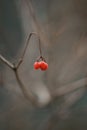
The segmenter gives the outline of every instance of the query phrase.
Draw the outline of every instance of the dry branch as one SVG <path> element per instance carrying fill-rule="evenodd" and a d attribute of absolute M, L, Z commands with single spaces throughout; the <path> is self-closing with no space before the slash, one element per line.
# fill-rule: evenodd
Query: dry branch
<path fill-rule="evenodd" d="M 41 49 L 39 35 L 38 37 L 37 33 L 33 32 L 31 33 L 30 33 L 26 41 L 25 47 L 23 52 L 21 56 L 19 61 L 18 61 L 17 65 L 15 64 L 13 64 L 5 58 L 0 54 L 0 60 L 10 68 L 14 71 L 17 81 L 20 87 L 25 98 L 32 102 L 32 104 L 37 105 L 36 97 L 34 97 L 34 96 L 31 92 L 26 90 L 26 88 L 23 83 L 19 75 L 18 70 L 20 67 L 20 66 L 22 63 L 23 62 L 26 51 L 29 44 L 30 39 L 32 35 L 36 35 L 39 40 L 39 43 L 40 55 L 42 54 Z"/>

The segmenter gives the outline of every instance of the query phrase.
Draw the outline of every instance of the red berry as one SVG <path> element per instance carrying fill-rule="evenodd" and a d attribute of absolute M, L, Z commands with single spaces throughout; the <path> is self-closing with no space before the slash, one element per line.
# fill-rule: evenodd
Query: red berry
<path fill-rule="evenodd" d="M 35 62 L 34 65 L 34 69 L 39 69 L 40 67 L 40 66 L 39 62 Z"/>
<path fill-rule="evenodd" d="M 42 61 L 39 62 L 39 63 L 41 70 L 46 70 L 48 68 L 48 64 L 46 62 Z"/>
<path fill-rule="evenodd" d="M 48 65 L 49 64 L 45 63 L 45 68 L 48 69 Z"/>

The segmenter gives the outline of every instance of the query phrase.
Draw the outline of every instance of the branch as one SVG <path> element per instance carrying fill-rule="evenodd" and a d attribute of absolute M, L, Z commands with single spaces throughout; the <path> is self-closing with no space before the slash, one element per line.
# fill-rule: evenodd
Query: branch
<path fill-rule="evenodd" d="M 26 90 L 26 88 L 22 82 L 19 76 L 18 71 L 18 70 L 24 59 L 24 58 L 27 48 L 28 47 L 31 36 L 33 35 L 37 36 L 37 37 L 39 41 L 39 45 L 40 57 L 42 56 L 41 46 L 40 41 L 40 39 L 37 33 L 33 32 L 31 33 L 30 33 L 26 42 L 26 44 L 24 50 L 18 63 L 16 64 L 18 65 L 13 64 L 9 61 L 6 59 L 0 54 L 0 60 L 4 63 L 10 68 L 14 71 L 17 81 L 20 87 L 25 98 L 29 100 L 35 105 L 37 105 L 37 103 L 36 99 L 31 92 Z"/>
<path fill-rule="evenodd" d="M 14 69 L 15 68 L 13 64 L 7 60 L 0 54 L 0 60 L 6 64 L 6 65 L 12 69 Z"/>
<path fill-rule="evenodd" d="M 0 60 L 4 63 L 10 68 L 14 71 L 17 81 L 21 89 L 23 94 L 26 99 L 31 101 L 33 103 L 31 104 L 37 105 L 36 99 L 34 97 L 32 93 L 28 91 L 27 93 L 27 91 L 19 76 L 18 72 L 18 68 L 13 64 L 6 59 L 0 54 Z"/>
<path fill-rule="evenodd" d="M 39 45 L 40 57 L 42 57 L 42 53 L 41 46 L 40 38 L 37 33 L 33 32 L 31 33 L 30 33 L 26 41 L 24 50 L 19 61 L 17 65 L 17 68 L 19 68 L 19 67 L 22 63 L 23 62 L 26 51 L 29 44 L 29 43 L 31 36 L 35 35 L 35 37 L 36 35 L 39 41 Z"/>

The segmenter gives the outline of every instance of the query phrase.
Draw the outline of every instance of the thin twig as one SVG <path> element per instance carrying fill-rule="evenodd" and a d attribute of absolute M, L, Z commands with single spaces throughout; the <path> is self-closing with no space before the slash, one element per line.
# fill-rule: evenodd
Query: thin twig
<path fill-rule="evenodd" d="M 17 68 L 19 68 L 19 67 L 23 61 L 27 48 L 28 47 L 31 36 L 35 35 L 38 39 L 39 41 L 39 45 L 40 57 L 42 56 L 41 44 L 40 39 L 40 38 L 37 33 L 33 32 L 31 33 L 30 33 L 26 41 L 25 47 L 20 59 L 17 65 Z"/>
<path fill-rule="evenodd" d="M 15 74 L 17 81 L 20 87 L 25 98 L 32 102 L 32 104 L 37 105 L 36 98 L 35 99 L 33 95 L 29 90 L 27 93 L 27 91 L 19 76 L 18 71 L 18 70 L 17 66 L 16 66 L 10 62 L 6 59 L 0 54 L 0 60 L 13 70 Z"/>
<path fill-rule="evenodd" d="M 0 60 L 6 64 L 6 65 L 12 69 L 16 68 L 15 67 L 13 64 L 6 59 L 0 54 Z"/>
<path fill-rule="evenodd" d="M 29 100 L 35 105 L 37 105 L 37 103 L 36 99 L 31 92 L 26 90 L 26 88 L 20 78 L 18 72 L 18 70 L 24 59 L 24 58 L 27 48 L 28 47 L 31 36 L 35 35 L 38 39 L 39 41 L 39 45 L 40 57 L 42 57 L 42 53 L 40 39 L 37 33 L 33 32 L 31 33 L 30 33 L 26 41 L 25 47 L 20 59 L 18 63 L 16 64 L 18 65 L 14 64 L 13 64 L 10 62 L 0 54 L 0 60 L 13 70 L 15 74 L 17 81 L 22 91 L 25 98 Z"/>
<path fill-rule="evenodd" d="M 42 55 L 41 44 L 40 37 L 39 40 L 39 45 L 40 57 L 42 57 Z"/>
<path fill-rule="evenodd" d="M 36 35 L 37 36 L 39 40 L 39 44 L 40 54 L 42 54 L 41 51 L 40 40 L 38 35 L 34 32 L 33 32 L 31 33 L 30 33 L 26 42 L 26 44 L 24 50 L 20 59 L 18 63 L 16 64 L 18 65 L 13 64 L 10 62 L 0 54 L 0 60 L 13 70 L 15 74 L 17 81 L 22 91 L 24 96 L 25 96 L 25 98 L 29 100 L 35 105 L 37 104 L 36 99 L 36 97 L 35 99 L 33 95 L 29 90 L 27 93 L 27 91 L 19 76 L 18 71 L 18 69 L 22 63 L 26 52 L 27 48 L 29 44 L 30 39 L 32 35 Z"/>

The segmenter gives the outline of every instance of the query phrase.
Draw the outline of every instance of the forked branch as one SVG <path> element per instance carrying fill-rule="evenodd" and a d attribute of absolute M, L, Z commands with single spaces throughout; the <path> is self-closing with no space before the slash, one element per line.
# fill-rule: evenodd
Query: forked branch
<path fill-rule="evenodd" d="M 41 46 L 40 41 L 40 39 L 37 33 L 33 32 L 31 33 L 30 33 L 26 41 L 25 47 L 23 52 L 21 56 L 19 61 L 18 61 L 17 65 L 12 63 L 5 58 L 0 54 L 0 60 L 4 63 L 10 68 L 14 71 L 17 81 L 20 87 L 25 98 L 32 102 L 34 105 L 37 105 L 36 97 L 34 97 L 34 96 L 31 92 L 26 90 L 26 88 L 22 82 L 22 81 L 19 75 L 18 70 L 24 59 L 25 54 L 27 50 L 28 44 L 29 46 L 29 42 L 30 40 L 32 35 L 36 35 L 39 41 L 39 46 L 40 56 L 42 56 Z"/>

